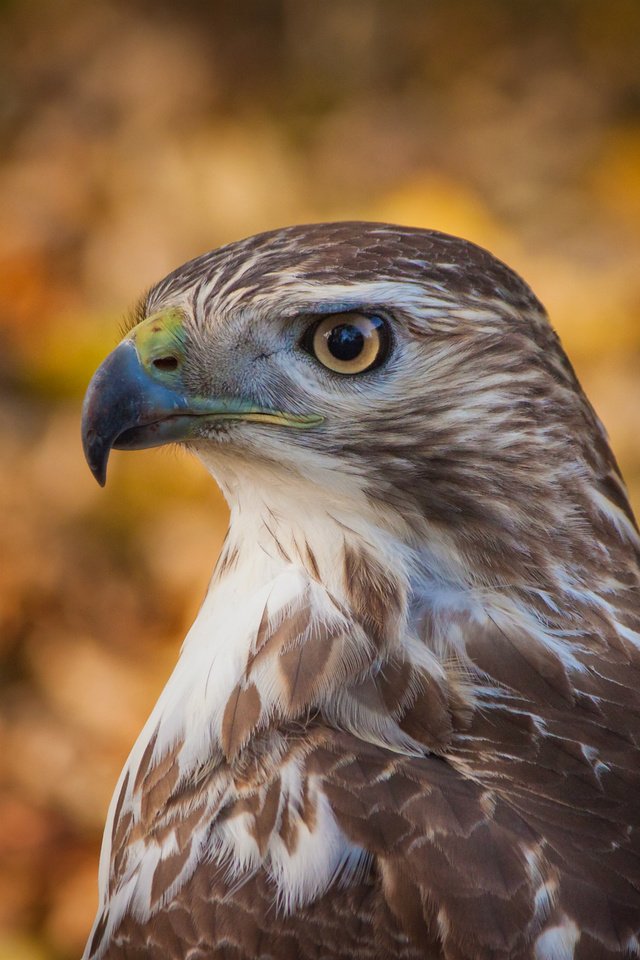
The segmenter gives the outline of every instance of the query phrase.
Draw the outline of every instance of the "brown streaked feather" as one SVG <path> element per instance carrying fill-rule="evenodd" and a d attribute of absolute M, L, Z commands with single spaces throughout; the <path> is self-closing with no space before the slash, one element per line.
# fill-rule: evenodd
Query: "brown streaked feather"
<path fill-rule="evenodd" d="M 400 629 L 401 617 L 405 601 L 398 582 L 390 576 L 368 552 L 353 549 L 346 541 L 343 552 L 345 585 L 351 602 L 352 613 L 380 652 L 386 651 L 395 641 L 394 632 Z"/>
<path fill-rule="evenodd" d="M 225 708 L 222 724 L 221 741 L 222 749 L 227 759 L 231 759 L 248 740 L 260 718 L 262 706 L 261 699 L 255 684 L 251 683 L 245 686 L 237 685 L 231 695 Z"/>

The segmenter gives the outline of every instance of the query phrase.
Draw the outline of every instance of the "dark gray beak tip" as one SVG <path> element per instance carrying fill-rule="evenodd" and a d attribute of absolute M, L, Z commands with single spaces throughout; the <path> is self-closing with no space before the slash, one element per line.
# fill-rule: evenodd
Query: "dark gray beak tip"
<path fill-rule="evenodd" d="M 108 446 L 100 443 L 100 438 L 96 437 L 93 431 L 88 431 L 83 436 L 83 443 L 84 453 L 90 470 L 95 479 L 102 488 L 106 483 L 107 465 L 110 450 Z"/>
<path fill-rule="evenodd" d="M 111 447 L 109 439 L 101 435 L 92 424 L 95 423 L 95 416 L 91 410 L 94 392 L 92 383 L 88 391 L 83 408 L 82 419 L 82 441 L 85 458 L 92 474 L 100 486 L 104 488 L 106 481 L 107 465 Z"/>

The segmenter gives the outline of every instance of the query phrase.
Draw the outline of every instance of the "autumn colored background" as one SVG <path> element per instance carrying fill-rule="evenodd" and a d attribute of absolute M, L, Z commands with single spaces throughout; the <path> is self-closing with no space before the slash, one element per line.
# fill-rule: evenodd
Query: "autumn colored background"
<path fill-rule="evenodd" d="M 221 497 L 199 466 L 175 450 L 113 455 L 107 490 L 98 489 L 83 461 L 79 437 L 80 398 L 96 364 L 117 343 L 121 315 L 145 288 L 181 262 L 222 242 L 287 223 L 340 218 L 381 219 L 444 229 L 485 244 L 523 274 L 546 304 L 616 449 L 636 503 L 640 504 L 640 5 L 636 0 L 241 0 L 166 2 L 86 0 L 0 2 L 0 329 L 0 658 L 0 960 L 66 960 L 79 955 L 95 909 L 98 849 L 106 808 L 121 765 L 175 659 L 180 641 L 197 609 L 224 533 L 227 515 Z"/>

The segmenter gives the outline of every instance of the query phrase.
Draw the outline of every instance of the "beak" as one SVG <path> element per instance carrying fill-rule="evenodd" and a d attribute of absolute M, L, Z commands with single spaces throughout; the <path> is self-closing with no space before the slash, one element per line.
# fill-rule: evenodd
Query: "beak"
<path fill-rule="evenodd" d="M 191 396 L 184 390 L 185 333 L 181 314 L 177 311 L 167 311 L 145 321 L 106 358 L 90 382 L 84 401 L 82 415 L 82 437 L 84 452 L 90 469 L 101 487 L 105 484 L 108 459 L 111 449 L 136 450 L 201 437 L 203 421 L 216 422 L 239 419 L 301 427 L 312 426 L 322 421 L 322 417 L 314 415 L 297 415 L 258 407 L 245 399 L 220 397 L 209 399 Z"/>

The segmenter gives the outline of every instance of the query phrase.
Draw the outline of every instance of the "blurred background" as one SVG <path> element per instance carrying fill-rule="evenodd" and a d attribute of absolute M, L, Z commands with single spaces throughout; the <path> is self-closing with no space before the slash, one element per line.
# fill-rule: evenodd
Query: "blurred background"
<path fill-rule="evenodd" d="M 118 342 L 121 316 L 144 289 L 179 263 L 218 244 L 279 224 L 339 218 L 381 219 L 438 228 L 485 244 L 523 274 L 546 304 L 591 398 L 609 430 L 638 509 L 640 502 L 640 4 L 635 0 L 185 0 L 21 0 L 0 2 L 0 527 L 0 960 L 68 960 L 79 955 L 94 914 L 99 843 L 110 794 L 124 759 L 175 660 L 180 641 L 197 609 L 225 531 L 226 511 L 220 496 L 199 466 L 175 450 L 113 455 L 107 490 L 99 490 L 83 462 L 79 438 L 80 399 L 95 365 Z"/>

